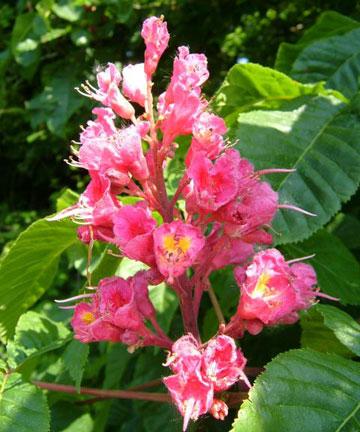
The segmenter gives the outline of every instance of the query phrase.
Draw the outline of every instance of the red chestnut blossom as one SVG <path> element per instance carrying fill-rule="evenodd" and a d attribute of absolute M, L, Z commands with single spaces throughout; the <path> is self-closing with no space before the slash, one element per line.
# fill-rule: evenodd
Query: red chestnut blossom
<path fill-rule="evenodd" d="M 259 319 L 265 324 L 272 324 L 288 314 L 295 308 L 296 300 L 295 293 L 290 283 L 289 276 L 289 267 L 280 252 L 275 249 L 269 249 L 255 255 L 253 262 L 246 268 L 246 280 L 241 286 L 241 297 L 238 310 L 239 315 L 245 319 Z"/>
<path fill-rule="evenodd" d="M 197 118 L 205 108 L 205 105 L 196 92 L 188 91 L 185 86 L 179 83 L 174 90 L 176 97 L 173 103 L 166 103 L 166 93 L 159 96 L 158 109 L 161 116 L 160 128 L 163 133 L 163 144 L 165 147 L 170 145 L 175 138 L 180 135 L 186 135 L 191 133 L 193 125 Z"/>
<path fill-rule="evenodd" d="M 49 220 L 59 220 L 67 217 L 71 217 L 84 225 L 78 228 L 79 239 L 85 243 L 89 243 L 91 239 L 103 241 L 112 241 L 113 235 L 113 226 L 112 217 L 115 212 L 120 206 L 119 202 L 110 190 L 111 185 L 108 179 L 95 171 L 90 173 L 91 180 L 84 193 L 81 195 L 77 204 L 62 211 Z"/>
<path fill-rule="evenodd" d="M 109 340 L 115 342 L 122 340 L 123 331 L 111 324 L 102 320 L 96 305 L 87 303 L 79 303 L 75 308 L 73 317 L 71 323 L 75 333 L 75 338 L 84 343 L 95 342 L 93 341 Z"/>
<path fill-rule="evenodd" d="M 205 111 L 194 121 L 192 132 L 193 136 L 189 150 L 186 159 L 186 165 L 190 166 L 193 155 L 199 152 L 203 152 L 209 159 L 216 159 L 224 149 L 224 140 L 222 135 L 226 133 L 226 126 L 223 119 L 213 114 L 211 114 Z"/>
<path fill-rule="evenodd" d="M 224 420 L 225 418 L 228 414 L 228 407 L 224 401 L 219 399 L 214 398 L 213 403 L 209 411 L 212 416 L 218 420 Z"/>
<path fill-rule="evenodd" d="M 200 86 L 208 79 L 209 75 L 207 68 L 207 57 L 203 54 L 190 53 L 188 48 L 184 46 L 178 47 L 178 56 L 174 58 L 172 77 L 168 88 L 165 95 L 165 100 L 167 104 L 176 103 L 178 87 L 182 87 L 184 90 L 189 92 L 194 91 L 199 96 L 201 91 Z"/>
<path fill-rule="evenodd" d="M 214 163 L 202 152 L 196 153 L 192 159 L 191 164 L 187 171 L 188 176 L 192 181 L 189 187 L 186 191 L 186 199 L 190 201 L 194 206 L 205 212 L 212 212 L 231 201 L 236 195 L 238 188 L 238 176 L 240 157 L 237 151 L 233 150 L 227 150 Z M 189 207 L 189 211 L 194 211 L 195 209 Z"/>
<path fill-rule="evenodd" d="M 241 351 L 242 350 L 237 349 L 234 340 L 228 336 L 224 335 L 220 335 L 210 341 L 204 351 L 202 359 L 202 367 L 208 379 L 213 383 L 215 391 L 219 391 L 226 390 L 234 384 L 241 378 L 245 376 L 243 372 L 246 362 L 246 360 Z"/>
<path fill-rule="evenodd" d="M 151 212 L 141 203 L 134 206 L 128 205 L 122 207 L 113 215 L 114 231 L 115 238 L 114 241 L 128 258 L 144 262 L 144 263 L 154 267 L 155 263 L 153 233 L 156 223 L 155 219 L 151 216 Z"/>
<path fill-rule="evenodd" d="M 133 107 L 121 93 L 118 87 L 121 80 L 121 74 L 113 63 L 109 63 L 107 69 L 97 74 L 98 89 L 92 86 L 87 81 L 86 85 L 82 85 L 83 91 L 78 91 L 82 94 L 95 100 L 100 102 L 104 105 L 111 108 L 116 114 L 125 119 L 130 119 L 134 117 L 135 111 Z"/>
<path fill-rule="evenodd" d="M 228 333 L 234 335 L 242 335 L 246 329 L 252 334 L 258 334 L 264 325 L 291 324 L 299 319 L 297 311 L 308 308 L 314 303 L 318 291 L 315 287 L 317 282 L 315 272 L 310 265 L 299 263 L 289 265 L 279 251 L 275 249 L 268 249 L 255 255 L 253 262 L 244 269 L 240 267 L 235 268 L 235 277 L 240 287 L 241 295 L 237 312 L 228 327 Z"/>
<path fill-rule="evenodd" d="M 192 225 L 184 223 L 180 221 L 175 221 L 170 223 L 164 224 L 153 231 L 155 256 L 159 271 L 170 281 L 175 277 L 180 276 L 188 268 L 193 264 L 197 256 L 205 244 L 205 239 L 200 229 Z"/>
<path fill-rule="evenodd" d="M 148 169 L 142 148 L 142 137 L 147 133 L 148 127 L 148 122 L 139 122 L 136 126 L 132 126 L 118 130 L 113 123 L 114 113 L 109 108 L 97 108 L 92 111 L 98 118 L 94 121 L 89 121 L 86 129 L 81 133 L 80 138 L 81 146 L 78 152 L 78 161 L 71 164 L 94 171 L 98 171 L 112 181 L 113 188 L 118 190 L 122 187 L 129 184 L 132 176 L 139 180 L 147 179 L 149 174 Z"/>
<path fill-rule="evenodd" d="M 143 320 L 145 319 L 140 312 L 135 298 L 135 294 L 132 286 L 131 281 L 116 276 L 102 279 L 98 287 L 99 295 L 99 311 L 105 321 L 107 321 L 122 329 L 127 329 L 136 331 L 142 329 L 144 325 Z"/>
<path fill-rule="evenodd" d="M 208 381 L 204 379 L 198 371 L 196 371 L 189 376 L 188 376 L 181 373 L 167 377 L 163 379 L 164 383 L 169 391 L 172 398 L 177 407 L 184 418 L 183 427 L 183 431 L 186 430 L 190 419 L 195 421 L 202 415 L 207 413 L 212 406 L 213 398 L 213 387 Z"/>
<path fill-rule="evenodd" d="M 123 79 L 122 88 L 124 95 L 130 100 L 137 103 L 142 106 L 146 105 L 145 104 L 146 94 L 146 76 L 144 68 L 144 63 L 138 63 L 140 64 L 130 65 L 126 66 L 122 71 L 122 75 Z"/>
<path fill-rule="evenodd" d="M 200 346 L 198 342 L 193 335 L 189 334 L 184 336 L 183 336 L 174 343 L 172 347 L 171 354 L 169 355 L 165 366 L 169 366 L 174 373 L 178 373 L 181 372 L 186 374 L 190 374 L 192 373 L 201 366 L 201 362 L 202 356 L 200 352 Z"/>
<path fill-rule="evenodd" d="M 159 61 L 163 53 L 167 47 L 170 36 L 167 30 L 167 24 L 162 18 L 154 17 L 150 17 L 144 21 L 141 32 L 141 35 L 144 40 L 146 46 L 145 55 L 145 72 L 149 78 L 155 71 L 157 67 Z"/>
<path fill-rule="evenodd" d="M 200 87 L 206 80 L 209 74 L 207 68 L 207 58 L 202 54 L 190 54 L 187 47 L 179 47 L 177 56 L 174 61 L 173 72 L 169 86 L 166 92 L 159 96 L 158 109 L 161 116 L 160 127 L 164 135 L 163 140 L 163 145 L 168 146 L 179 135 L 185 135 L 191 133 L 194 123 L 206 107 L 206 102 L 200 98 Z"/>

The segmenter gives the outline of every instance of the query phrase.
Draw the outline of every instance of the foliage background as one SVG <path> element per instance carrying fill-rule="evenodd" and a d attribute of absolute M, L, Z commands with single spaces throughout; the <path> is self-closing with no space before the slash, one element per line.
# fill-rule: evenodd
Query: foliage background
<path fill-rule="evenodd" d="M 360 3 L 355 1 L 317 0 L 282 1 L 242 0 L 161 0 L 157 1 L 105 0 L 3 0 L 0 5 L 0 134 L 2 182 L 0 188 L 0 245 L 4 247 L 4 255 L 20 231 L 35 220 L 71 203 L 75 197 L 64 188 L 81 191 L 86 183 L 84 174 L 62 163 L 68 157 L 70 140 L 77 140 L 80 125 L 90 119 L 91 103 L 75 93 L 74 88 L 86 79 L 94 80 L 97 68 L 112 60 L 121 64 L 142 61 L 143 45 L 138 32 L 142 22 L 149 15 L 165 15 L 172 38 L 168 57 L 163 60 L 157 75 L 158 93 L 166 86 L 176 46 L 188 44 L 193 52 L 206 52 L 211 78 L 204 90 L 210 98 L 219 87 L 231 66 L 248 61 L 273 68 L 279 46 L 282 42 L 297 43 L 323 11 L 332 10 L 360 21 Z M 89 351 L 70 341 L 71 336 L 62 324 L 69 319 L 69 314 L 59 311 L 48 301 L 77 291 L 83 285 L 86 261 L 84 248 L 76 243 L 65 224 L 59 228 L 58 255 L 43 268 L 51 273 L 51 266 L 61 264 L 55 279 L 35 279 L 31 289 L 48 290 L 33 309 L 52 320 L 52 328 L 49 333 L 49 323 L 37 315 L 24 315 L 17 330 L 18 343 L 24 342 L 21 338 L 36 322 L 42 339 L 35 351 L 49 352 L 45 358 L 34 356 L 34 346 L 19 351 L 14 344 L 7 348 L 14 364 L 26 380 L 36 368 L 38 379 L 79 384 L 82 378 L 88 387 L 119 388 L 138 384 L 163 375 L 162 354 L 149 349 L 130 358 L 122 346 L 92 345 Z M 107 403 L 75 405 L 73 396 L 50 394 L 48 398 L 51 411 L 51 431 L 75 432 L 81 430 L 137 431 L 178 430 L 180 421 L 174 407 L 164 407 L 150 403 L 123 401 Z M 242 343 L 251 366 L 262 366 L 280 352 L 301 346 L 309 346 L 322 351 L 332 345 L 333 351 L 350 358 L 354 346 L 341 346 L 330 328 L 322 324 L 332 311 L 317 309 L 302 321 L 303 333 L 299 325 L 266 331 L 255 339 L 245 337 Z M 353 286 L 343 274 L 359 276 L 357 268 L 348 253 L 360 259 L 360 206 L 357 192 L 327 226 L 333 237 L 328 237 L 324 230 L 300 246 L 290 245 L 283 247 L 289 255 L 315 250 L 320 244 L 319 256 L 330 250 L 328 261 L 341 263 L 336 269 L 333 284 Z M 228 286 L 221 298 L 225 314 L 229 316 L 233 311 L 237 289 L 227 271 L 214 276 L 214 288 Z M 171 319 L 176 312 L 174 298 L 164 295 L 163 286 L 155 295 L 165 323 L 175 336 L 181 331 Z M 38 244 L 38 258 L 54 245 L 46 241 L 51 238 L 46 223 L 40 221 L 27 246 L 30 252 L 33 245 Z M 108 274 L 118 265 L 109 256 L 104 260 L 103 250 L 99 247 L 94 256 L 95 275 Z M 206 418 L 196 426 L 198 431 L 229 430 L 235 412 L 223 426 Z M 202 331 L 205 336 L 213 334 L 214 315 L 206 313 L 205 302 Z M 53 336 L 60 351 L 50 352 L 48 334 Z M 133 270 L 126 260 L 119 271 L 124 276 Z M 345 310 L 355 317 L 359 317 L 359 309 L 348 305 Z M 41 406 L 41 395 L 33 394 L 37 406 Z M 88 356 L 91 367 L 81 368 Z M 0 344 L 0 354 L 5 353 L 5 346 Z M 78 369 L 72 370 L 74 362 L 80 365 Z M 67 253 L 60 257 L 60 251 L 67 249 Z M 306 354 L 301 361 L 306 365 Z M 256 155 L 246 155 L 252 160 Z M 240 137 L 246 141 L 246 134 Z"/>

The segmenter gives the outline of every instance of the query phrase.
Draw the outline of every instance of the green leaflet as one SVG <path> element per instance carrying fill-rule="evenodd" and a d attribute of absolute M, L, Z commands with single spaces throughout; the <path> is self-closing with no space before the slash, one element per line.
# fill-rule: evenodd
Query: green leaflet
<path fill-rule="evenodd" d="M 16 323 L 21 314 L 37 301 L 51 284 L 57 270 L 58 258 L 66 249 L 77 242 L 76 228 L 72 222 L 68 221 L 49 222 L 45 218 L 37 221 L 24 231 L 12 245 L 6 256 L 0 262 L 0 293 L 1 303 L 0 326 L 0 340 L 5 340 L 13 334 Z"/>
<path fill-rule="evenodd" d="M 304 34 L 296 44 L 292 44 L 284 42 L 280 44 L 275 63 L 275 68 L 285 73 L 290 74 L 292 66 L 298 55 L 310 44 L 316 41 L 338 35 L 341 35 L 359 27 L 360 23 L 346 16 L 340 14 L 334 11 L 327 11 L 322 13 L 314 25 L 304 32 Z"/>
<path fill-rule="evenodd" d="M 54 350 L 59 348 L 69 341 L 72 336 L 70 332 L 63 323 L 53 321 L 33 311 L 29 311 L 20 317 L 15 330 L 14 340 L 10 341 L 7 346 L 8 360 L 10 366 L 14 368 L 20 366 L 26 361 L 32 358 L 43 354 L 49 351 Z"/>
<path fill-rule="evenodd" d="M 89 349 L 89 344 L 82 343 L 77 340 L 72 340 L 65 350 L 62 358 L 64 363 L 65 368 L 67 369 L 72 379 L 75 381 L 75 385 L 78 391 L 79 391 L 85 367 L 88 359 Z"/>
<path fill-rule="evenodd" d="M 266 366 L 266 371 L 259 376 L 249 394 L 249 400 L 244 402 L 233 425 L 232 432 L 263 432 L 267 431 L 286 432 L 323 431 L 342 432 L 359 430 L 360 418 L 360 367 L 358 363 L 330 354 L 319 353 L 309 350 L 294 350 L 279 355 Z"/>
<path fill-rule="evenodd" d="M 355 29 L 343 35 L 330 37 L 313 43 L 303 49 L 296 59 L 289 74 L 293 77 L 304 83 L 311 83 L 319 81 L 326 81 L 326 86 L 342 92 L 345 96 L 350 97 L 354 95 L 359 89 L 360 59 L 360 29 Z"/>
<path fill-rule="evenodd" d="M 40 389 L 29 383 L 23 382 L 20 374 L 15 373 L 8 376 L 0 374 L 0 432 L 35 432 L 49 432 L 50 422 L 49 412 L 45 395 Z"/>

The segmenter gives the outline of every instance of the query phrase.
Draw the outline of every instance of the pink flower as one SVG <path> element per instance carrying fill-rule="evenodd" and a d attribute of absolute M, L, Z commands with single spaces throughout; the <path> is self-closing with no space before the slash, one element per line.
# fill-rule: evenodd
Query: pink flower
<path fill-rule="evenodd" d="M 219 269 L 224 267 L 228 265 L 243 265 L 246 260 L 254 253 L 254 248 L 252 244 L 243 241 L 237 238 L 233 238 L 223 235 L 222 239 L 218 240 L 221 245 L 218 252 L 212 261 L 212 269 Z"/>
<path fill-rule="evenodd" d="M 187 376 L 181 373 L 163 378 L 163 382 L 169 391 L 174 402 L 184 418 L 183 431 L 185 431 L 188 425 L 190 419 L 196 421 L 200 415 L 202 415 L 208 412 L 212 405 L 213 399 L 213 386 L 207 381 L 203 379 L 200 373 L 196 371 L 191 376 Z"/>
<path fill-rule="evenodd" d="M 204 152 L 208 158 L 213 159 L 219 156 L 219 155 L 224 148 L 224 141 L 223 136 L 227 130 L 225 123 L 223 119 L 213 114 L 204 111 L 194 122 L 192 130 L 193 136 L 190 148 L 186 158 L 186 163 L 188 167 L 194 154 L 198 152 Z"/>
<path fill-rule="evenodd" d="M 224 335 L 220 335 L 210 340 L 203 354 L 202 361 L 203 370 L 209 380 L 213 383 L 215 391 L 222 391 L 227 389 L 237 382 L 241 378 L 245 377 L 243 370 L 246 364 L 246 360 L 240 349 L 237 349 L 234 340 L 228 336 Z"/>
<path fill-rule="evenodd" d="M 114 241 L 121 249 L 126 256 L 132 259 L 144 262 L 150 266 L 154 266 L 155 264 L 153 232 L 156 226 L 156 221 L 152 218 L 150 210 L 141 203 L 134 206 L 126 205 L 119 209 L 113 216 L 115 240 Z"/>
<path fill-rule="evenodd" d="M 292 285 L 295 291 L 296 295 L 296 310 L 308 309 L 314 302 L 317 294 L 317 290 L 315 288 L 317 284 L 317 277 L 315 272 L 312 266 L 304 263 L 295 263 L 290 266 L 291 277 Z"/>
<path fill-rule="evenodd" d="M 315 301 L 316 295 L 320 295 L 316 286 L 317 281 L 315 272 L 309 264 L 295 263 L 290 266 L 279 251 L 275 249 L 268 249 L 255 255 L 252 263 L 245 268 L 237 267 L 234 272 L 236 279 L 241 291 L 241 296 L 237 312 L 227 327 L 228 334 L 241 336 L 246 329 L 252 334 L 258 334 L 264 325 L 292 324 L 298 320 L 299 316 L 297 311 L 309 308 Z"/>
<path fill-rule="evenodd" d="M 98 311 L 96 303 L 83 303 L 76 305 L 71 323 L 75 333 L 75 338 L 84 343 L 87 343 L 96 341 L 109 340 L 115 342 L 121 341 L 123 332 L 110 323 L 103 321 Z"/>
<path fill-rule="evenodd" d="M 146 46 L 145 55 L 145 72 L 149 78 L 154 73 L 157 67 L 159 61 L 163 53 L 167 47 L 170 36 L 167 29 L 167 23 L 162 20 L 164 19 L 153 16 L 145 20 L 142 27 L 141 35 L 144 40 Z"/>
<path fill-rule="evenodd" d="M 144 68 L 144 63 L 138 63 L 140 64 L 130 65 L 126 66 L 122 71 L 123 80 L 122 89 L 125 96 L 130 100 L 137 103 L 144 107 L 145 103 L 147 89 L 146 76 Z"/>
<path fill-rule="evenodd" d="M 123 186 L 127 185 L 130 181 L 130 175 L 139 180 L 147 179 L 149 175 L 147 164 L 142 149 L 142 144 L 141 139 L 147 132 L 149 126 L 148 122 L 139 122 L 136 126 L 132 126 L 118 130 L 115 126 L 113 120 L 115 116 L 111 109 L 107 108 L 97 108 L 92 111 L 98 118 L 94 121 L 89 121 L 87 127 L 80 135 L 81 146 L 78 153 L 78 162 L 73 162 L 72 164 L 89 170 L 96 171 L 110 179 L 113 187 L 116 192 L 120 192 Z"/>
<path fill-rule="evenodd" d="M 201 366 L 201 362 L 202 356 L 199 345 L 198 341 L 190 334 L 183 336 L 179 339 L 173 344 L 171 352 L 168 357 L 167 361 L 164 366 L 169 366 L 174 373 L 192 374 L 192 373 Z"/>
<path fill-rule="evenodd" d="M 214 216 L 217 221 L 224 223 L 224 227 L 225 233 L 231 237 L 237 237 L 248 243 L 271 243 L 273 237 L 263 229 L 266 225 L 270 224 L 278 208 L 278 194 L 272 189 L 268 183 L 259 181 L 255 175 L 253 167 L 251 163 L 245 159 L 241 158 L 238 164 L 237 178 L 238 180 L 238 188 L 235 197 L 223 206 L 217 210 Z"/>
<path fill-rule="evenodd" d="M 130 173 L 137 179 L 141 181 L 147 179 L 149 175 L 147 164 L 142 149 L 141 135 L 144 131 L 144 125 L 140 124 L 137 126 L 132 126 L 119 130 L 119 133 L 114 138 L 114 142 L 113 144 L 114 148 L 112 156 L 114 159 L 114 168 L 121 171 Z M 108 173 L 110 175 L 109 170 Z"/>
<path fill-rule="evenodd" d="M 118 87 L 121 80 L 121 75 L 114 64 L 109 63 L 107 68 L 103 71 L 97 74 L 98 89 L 92 86 L 86 81 L 86 85 L 82 85 L 83 91 L 78 91 L 83 95 L 91 98 L 110 108 L 121 117 L 125 119 L 130 119 L 134 117 L 135 111 L 133 107 L 125 98 L 120 91 Z"/>
<path fill-rule="evenodd" d="M 99 285 L 99 311 L 103 318 L 105 320 L 124 330 L 131 330 L 136 331 L 141 330 L 144 326 L 144 318 L 140 312 L 136 301 L 133 287 L 131 281 L 123 279 L 114 275 L 113 277 L 102 279 Z"/>
<path fill-rule="evenodd" d="M 71 217 L 79 223 L 85 224 L 78 229 L 78 234 L 81 241 L 88 243 L 91 239 L 103 241 L 112 241 L 113 235 L 113 227 L 112 216 L 120 206 L 116 196 L 112 194 L 110 189 L 111 185 L 109 180 L 95 171 L 90 173 L 91 180 L 83 194 L 82 193 L 77 204 L 62 211 L 48 220 L 59 220 L 67 217 Z"/>
<path fill-rule="evenodd" d="M 190 199 L 200 210 L 207 212 L 215 211 L 229 202 L 236 196 L 238 189 L 238 176 L 240 157 L 236 150 L 227 150 L 213 163 L 205 154 L 201 152 L 194 154 L 190 166 L 187 170 L 188 177 L 192 180 L 185 196 L 186 200 Z M 188 209 L 193 211 L 194 209 Z"/>
<path fill-rule="evenodd" d="M 225 418 L 228 414 L 228 407 L 224 401 L 219 399 L 218 399 L 213 398 L 213 403 L 209 411 L 210 413 L 215 419 L 220 420 L 224 420 Z"/>
<path fill-rule="evenodd" d="M 296 298 L 294 290 L 290 283 L 289 274 L 289 267 L 280 252 L 275 249 L 268 249 L 255 255 L 253 261 L 246 269 L 246 277 L 245 282 L 240 285 L 241 295 L 238 311 L 238 313 L 242 319 L 259 319 L 265 324 L 272 325 L 294 310 L 296 302 Z"/>
<path fill-rule="evenodd" d="M 190 134 L 192 130 L 193 125 L 197 118 L 205 108 L 205 103 L 200 98 L 198 93 L 191 91 L 189 92 L 182 84 L 178 84 L 174 89 L 174 102 L 167 104 L 166 101 L 166 93 L 159 96 L 158 109 L 160 116 L 160 128 L 163 133 L 163 145 L 166 147 L 170 145 L 177 136 Z"/>
<path fill-rule="evenodd" d="M 208 79 L 209 75 L 207 68 L 207 57 L 203 54 L 190 54 L 188 48 L 184 46 L 178 47 L 178 56 L 174 59 L 172 75 L 170 83 L 165 95 L 165 103 L 168 105 L 177 101 L 177 92 L 179 87 L 189 94 L 192 92 L 198 96 L 200 95 L 200 86 Z"/>
<path fill-rule="evenodd" d="M 205 239 L 200 229 L 189 224 L 186 224 L 180 221 L 176 221 L 169 223 L 165 223 L 155 230 L 153 234 L 154 240 L 154 248 L 156 261 L 159 271 L 171 282 L 173 278 L 181 275 L 188 268 L 193 264 L 197 256 L 205 244 Z"/>

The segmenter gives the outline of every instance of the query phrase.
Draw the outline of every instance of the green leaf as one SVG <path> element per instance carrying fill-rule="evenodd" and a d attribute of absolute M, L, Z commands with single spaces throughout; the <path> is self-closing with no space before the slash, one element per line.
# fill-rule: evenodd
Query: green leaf
<path fill-rule="evenodd" d="M 148 269 L 148 266 L 143 263 L 139 261 L 132 260 L 126 257 L 124 257 L 121 261 L 121 262 L 116 272 L 116 275 L 126 279 L 126 278 L 134 276 L 138 271 L 144 270 Z"/>
<path fill-rule="evenodd" d="M 232 432 L 256 432 L 273 431 L 280 432 L 331 431 L 336 432 L 355 431 L 359 430 L 360 412 L 360 367 L 358 363 L 334 355 L 320 353 L 309 350 L 293 350 L 278 356 L 266 366 L 266 371 L 257 378 L 253 387 L 249 393 L 249 399 L 242 404 L 238 417 L 234 422 Z"/>
<path fill-rule="evenodd" d="M 354 357 L 353 353 L 344 346 L 335 335 L 333 331 L 328 327 L 324 325 L 324 319 L 321 313 L 314 307 L 302 312 L 300 322 L 302 330 L 301 339 L 301 347 L 308 348 L 318 351 L 328 353 L 333 353 L 348 358 Z"/>
<path fill-rule="evenodd" d="M 56 211 L 59 212 L 77 203 L 77 202 L 79 198 L 79 194 L 68 188 L 66 188 L 57 199 L 56 202 Z"/>
<path fill-rule="evenodd" d="M 320 288 L 324 292 L 333 296 L 338 297 L 343 304 L 360 304 L 359 292 L 360 288 L 360 266 L 356 259 L 337 237 L 329 233 L 325 230 L 321 230 L 307 240 L 301 243 L 287 245 L 282 247 L 288 258 L 296 258 L 309 255 L 315 253 L 315 257 L 310 262 L 314 267 L 316 271 Z"/>
<path fill-rule="evenodd" d="M 178 299 L 176 294 L 171 288 L 167 287 L 165 283 L 162 283 L 156 286 L 150 287 L 149 294 L 150 299 L 155 307 L 157 314 L 157 319 L 160 326 L 166 333 L 169 330 L 172 320 L 178 307 Z"/>
<path fill-rule="evenodd" d="M 70 0 L 59 0 L 57 3 L 52 6 L 52 10 L 58 17 L 71 22 L 75 22 L 79 20 L 81 18 L 82 12 L 83 11 L 81 7 L 76 5 L 74 1 Z"/>
<path fill-rule="evenodd" d="M 345 312 L 335 307 L 326 305 L 316 305 L 315 308 L 323 317 L 325 326 L 332 330 L 339 341 L 355 354 L 360 357 L 360 325 L 349 315 Z"/>
<path fill-rule="evenodd" d="M 229 134 L 231 138 L 240 140 L 237 147 L 242 155 L 254 163 L 257 170 L 268 167 L 294 168 L 296 172 L 283 175 L 273 175 L 268 178 L 275 190 L 279 192 L 280 203 L 296 205 L 317 215 L 316 217 L 305 216 L 289 210 L 279 210 L 273 224 L 277 237 L 278 244 L 298 241 L 308 237 L 326 223 L 340 208 L 342 202 L 347 201 L 356 190 L 360 179 L 360 110 L 356 99 L 349 105 L 345 105 L 332 96 L 307 96 L 283 104 L 280 110 L 265 111 L 261 110 L 239 114 L 236 125 L 231 128 Z"/>
<path fill-rule="evenodd" d="M 80 342 L 76 340 L 72 340 L 68 346 L 67 346 L 63 355 L 63 359 L 64 365 L 67 370 L 74 381 L 78 392 L 80 387 L 85 366 L 88 358 L 89 350 L 89 345 Z"/>
<path fill-rule="evenodd" d="M 47 43 L 59 38 L 67 34 L 71 31 L 71 26 L 68 26 L 64 28 L 60 28 L 52 29 L 41 36 L 41 40 L 40 38 L 41 43 Z"/>
<path fill-rule="evenodd" d="M 232 118 L 227 118 L 227 124 L 232 123 L 238 113 L 248 111 L 252 109 L 269 108 L 275 109 L 281 106 L 283 102 L 291 100 L 304 95 L 322 93 L 326 93 L 321 85 L 316 86 L 312 85 L 305 85 L 296 81 L 284 74 L 273 69 L 256 64 L 249 63 L 247 64 L 239 64 L 232 67 L 228 73 L 223 84 L 217 92 L 212 105 L 220 116 L 225 117 L 232 113 Z"/>
<path fill-rule="evenodd" d="M 338 236 L 349 249 L 360 249 L 360 236 L 354 235 L 356 233 L 360 233 L 360 220 L 350 214 L 339 213 L 336 217 L 334 223 L 334 229 L 331 231 Z"/>
<path fill-rule="evenodd" d="M 83 414 L 83 415 L 79 417 L 75 420 L 68 426 L 66 428 L 61 430 L 61 432 L 92 432 L 94 423 L 93 419 L 91 418 L 90 414 Z"/>
<path fill-rule="evenodd" d="M 341 35 L 347 32 L 359 27 L 360 23 L 350 18 L 333 11 L 327 11 L 322 13 L 314 25 L 304 32 L 304 35 L 298 40 L 297 44 L 281 43 L 276 57 L 275 68 L 286 73 L 290 73 L 292 65 L 303 49 L 311 43 L 320 39 L 326 38 L 337 35 Z"/>
<path fill-rule="evenodd" d="M 290 75 L 302 82 L 307 83 L 321 81 L 326 81 L 327 88 L 332 88 L 342 92 L 346 97 L 352 97 L 359 89 L 360 61 L 360 29 L 356 29 L 340 36 L 335 36 L 318 41 L 311 44 L 304 49 L 297 58 L 292 67 Z"/>
<path fill-rule="evenodd" d="M 111 389 L 118 388 L 129 362 L 133 360 L 135 356 L 127 351 L 127 347 L 122 344 L 113 344 L 109 345 L 107 355 L 107 360 L 105 368 L 105 377 L 103 385 L 103 388 L 107 389 Z"/>
<path fill-rule="evenodd" d="M 61 68 L 53 72 L 49 80 L 45 84 L 44 90 L 25 104 L 31 115 L 31 125 L 34 129 L 45 123 L 50 131 L 54 134 L 60 136 L 64 136 L 64 128 L 69 118 L 84 104 L 84 100 L 78 95 L 74 89 L 79 83 L 76 73 L 76 68 L 68 66 L 64 68 L 63 65 Z"/>
<path fill-rule="evenodd" d="M 35 430 L 38 432 L 49 432 L 50 421 L 48 408 L 46 398 L 42 391 L 31 384 L 23 382 L 20 374 L 14 373 L 9 376 L 0 374 L 0 432 L 32 432 Z"/>
<path fill-rule="evenodd" d="M 124 0 L 120 1 L 116 0 L 106 0 L 106 4 L 107 6 L 106 11 L 106 15 L 120 23 L 126 23 L 130 19 L 133 9 L 133 0 Z"/>
<path fill-rule="evenodd" d="M 97 285 L 102 278 L 112 276 L 116 273 L 120 266 L 122 261 L 122 259 L 112 255 L 107 252 L 111 251 L 115 253 L 118 252 L 114 246 L 110 245 L 110 246 L 106 247 L 100 257 L 97 263 L 92 272 L 92 277 L 91 277 L 93 285 Z"/>
<path fill-rule="evenodd" d="M 71 337 L 70 331 L 60 322 L 55 322 L 43 316 L 36 312 L 29 311 L 20 317 L 15 330 L 14 340 L 9 342 L 7 346 L 8 359 L 9 365 L 13 368 L 18 367 L 31 358 L 42 355 L 47 352 L 57 349 L 64 345 Z"/>
<path fill-rule="evenodd" d="M 69 221 L 52 222 L 42 219 L 37 221 L 24 231 L 12 245 L 0 264 L 0 296 L 1 300 L 0 329 L 0 338 L 3 342 L 12 335 L 19 316 L 38 300 L 51 284 L 57 269 L 58 258 L 65 250 L 77 241 L 75 228 L 73 223 Z"/>
<path fill-rule="evenodd" d="M 38 62 L 40 58 L 40 51 L 38 48 L 38 44 L 37 37 L 33 30 L 33 23 L 37 15 L 32 12 L 17 16 L 11 37 L 11 44 L 10 44 L 12 53 L 15 58 L 16 62 L 24 67 L 28 67 Z"/>

